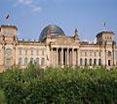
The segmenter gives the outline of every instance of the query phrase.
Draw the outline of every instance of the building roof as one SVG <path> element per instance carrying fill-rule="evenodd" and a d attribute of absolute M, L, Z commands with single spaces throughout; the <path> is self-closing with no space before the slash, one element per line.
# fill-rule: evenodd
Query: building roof
<path fill-rule="evenodd" d="M 19 29 L 15 26 L 13 25 L 1 25 L 1 29 L 2 27 L 5 28 L 13 28 L 17 30 Z"/>
<path fill-rule="evenodd" d="M 40 35 L 39 40 L 42 41 L 48 36 L 50 35 L 51 36 L 65 36 L 64 32 L 59 26 L 55 25 L 49 25 L 45 27 L 42 31 Z"/>
<path fill-rule="evenodd" d="M 110 31 L 103 31 L 99 33 L 95 36 L 97 37 L 101 36 L 103 34 L 113 34 L 114 36 L 114 32 Z"/>

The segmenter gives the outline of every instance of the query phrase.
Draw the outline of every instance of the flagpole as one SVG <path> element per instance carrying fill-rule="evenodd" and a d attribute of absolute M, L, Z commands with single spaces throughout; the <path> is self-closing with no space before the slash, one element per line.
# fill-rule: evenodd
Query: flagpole
<path fill-rule="evenodd" d="M 103 27 L 104 27 L 104 31 L 106 31 L 106 22 L 104 22 Z"/>

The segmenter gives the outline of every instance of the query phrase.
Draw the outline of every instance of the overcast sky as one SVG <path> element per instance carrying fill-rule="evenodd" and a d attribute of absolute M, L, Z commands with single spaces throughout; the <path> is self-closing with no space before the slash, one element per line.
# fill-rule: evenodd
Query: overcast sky
<path fill-rule="evenodd" d="M 38 39 L 40 34 L 40 33 L 44 27 L 50 24 L 55 24 L 62 28 L 66 35 L 72 35 L 74 32 L 75 28 L 77 28 L 81 39 L 84 40 L 94 40 L 97 33 L 103 30 L 104 30 L 104 21 L 106 24 L 106 30 L 112 31 L 116 33 L 117 35 L 117 0 L 0 0 L 0 25 L 10 24 L 15 25 L 18 27 L 18 36 L 19 38 L 30 39 Z M 8 14 L 10 15 L 9 20 L 4 19 Z"/>

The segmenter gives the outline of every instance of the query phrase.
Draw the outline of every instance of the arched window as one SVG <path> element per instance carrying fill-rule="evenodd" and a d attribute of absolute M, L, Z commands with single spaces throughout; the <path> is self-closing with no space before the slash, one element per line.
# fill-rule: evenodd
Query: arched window
<path fill-rule="evenodd" d="M 4 55 L 5 61 L 5 67 L 8 68 L 11 66 L 12 66 L 13 62 L 13 53 L 11 48 L 6 48 L 5 51 L 5 57 Z"/>
<path fill-rule="evenodd" d="M 87 66 L 87 59 L 85 57 L 85 66 Z"/>
<path fill-rule="evenodd" d="M 99 59 L 99 67 L 101 64 L 101 59 Z"/>
<path fill-rule="evenodd" d="M 31 55 L 33 55 L 33 49 L 31 49 Z"/>
<path fill-rule="evenodd" d="M 108 51 L 108 56 L 111 56 L 111 51 Z"/>
<path fill-rule="evenodd" d="M 89 65 L 92 66 L 92 59 L 89 60 Z"/>
<path fill-rule="evenodd" d="M 21 56 L 18 60 L 18 64 L 21 65 L 22 65 L 23 61 L 22 63 L 22 59 Z"/>
<path fill-rule="evenodd" d="M 44 66 L 45 60 L 43 57 L 41 60 L 41 66 Z"/>
<path fill-rule="evenodd" d="M 25 55 L 27 55 L 28 51 L 29 50 L 25 49 Z"/>
<path fill-rule="evenodd" d="M 94 65 L 97 65 L 97 61 L 98 60 L 94 59 Z"/>
<path fill-rule="evenodd" d="M 80 65 L 82 66 L 83 65 L 83 61 L 81 57 L 80 59 Z"/>
<path fill-rule="evenodd" d="M 30 58 L 30 63 L 33 63 L 34 61 L 34 59 L 32 58 Z"/>
<path fill-rule="evenodd" d="M 24 65 L 27 65 L 28 64 L 28 60 L 27 56 L 24 60 Z"/>
<path fill-rule="evenodd" d="M 87 52 L 85 52 L 85 56 L 87 56 Z"/>
<path fill-rule="evenodd" d="M 39 58 L 36 58 L 36 64 L 39 65 Z"/>

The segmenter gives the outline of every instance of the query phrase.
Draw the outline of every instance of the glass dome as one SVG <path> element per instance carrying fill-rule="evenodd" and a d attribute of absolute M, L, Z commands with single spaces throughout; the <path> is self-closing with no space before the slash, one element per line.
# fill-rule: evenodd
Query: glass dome
<path fill-rule="evenodd" d="M 59 26 L 55 25 L 49 25 L 45 27 L 42 31 L 40 35 L 39 40 L 42 41 L 49 35 L 54 36 L 65 36 L 64 32 Z"/>

